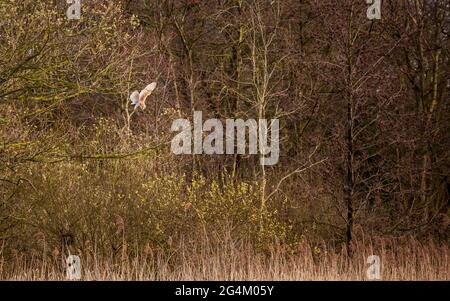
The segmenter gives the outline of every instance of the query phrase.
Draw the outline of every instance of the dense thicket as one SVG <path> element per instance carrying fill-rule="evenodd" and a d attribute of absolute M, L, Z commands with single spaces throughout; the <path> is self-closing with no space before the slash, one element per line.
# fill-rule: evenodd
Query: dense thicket
<path fill-rule="evenodd" d="M 193 240 L 206 233 L 216 238 L 225 233 L 251 240 L 261 247 L 275 239 L 289 246 L 304 238 L 325 241 L 351 250 L 353 242 L 363 235 L 389 237 L 412 235 L 418 238 L 430 237 L 449 244 L 450 223 L 449 134 L 450 130 L 449 97 L 449 2 L 442 0 L 409 0 L 383 1 L 381 21 L 366 18 L 367 3 L 362 0 L 285 0 L 281 1 L 231 0 L 202 1 L 178 0 L 82 1 L 81 20 L 67 20 L 65 1 L 1 0 L 0 6 L 0 241 L 5 250 L 29 251 L 43 248 L 54 250 L 95 248 L 107 252 L 122 252 L 126 242 L 170 248 L 173 240 Z M 177 118 L 193 119 L 193 111 L 202 111 L 204 118 L 280 118 L 280 162 L 273 166 L 259 166 L 259 157 L 250 155 L 176 156 L 170 152 L 171 122 Z M 140 89 L 155 79 L 159 86 L 148 102 L 147 109 L 132 115 L 128 97 L 131 91 Z"/>

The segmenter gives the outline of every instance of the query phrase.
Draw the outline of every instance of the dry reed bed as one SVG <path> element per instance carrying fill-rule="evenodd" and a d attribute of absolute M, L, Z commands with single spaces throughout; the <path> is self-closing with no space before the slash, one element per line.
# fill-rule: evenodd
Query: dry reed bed
<path fill-rule="evenodd" d="M 159 250 L 145 250 L 132 256 L 124 252 L 114 257 L 102 257 L 92 252 L 80 253 L 82 264 L 82 280 L 89 280 L 367 280 L 366 273 L 368 266 L 366 262 L 368 255 L 378 255 L 381 259 L 381 280 L 450 280 L 450 254 L 448 246 L 439 246 L 431 241 L 420 243 L 414 240 L 399 242 L 381 240 L 355 244 L 354 256 L 350 260 L 345 251 L 324 245 L 311 245 L 307 243 L 301 243 L 289 251 L 279 245 L 266 252 L 257 252 L 249 244 L 226 241 L 222 245 L 203 243 L 189 245 L 181 243 L 177 246 L 163 252 Z M 64 261 L 63 256 L 29 257 L 17 255 L 15 259 L 7 261 L 3 256 L 0 263 L 0 278 L 8 280 L 65 280 Z"/>

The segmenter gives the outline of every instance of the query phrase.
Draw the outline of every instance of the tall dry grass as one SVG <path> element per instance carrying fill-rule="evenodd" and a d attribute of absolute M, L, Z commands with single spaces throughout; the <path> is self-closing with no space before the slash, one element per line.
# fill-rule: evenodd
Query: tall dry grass
<path fill-rule="evenodd" d="M 422 243 L 412 239 L 398 240 L 379 239 L 356 243 L 353 257 L 349 258 L 344 250 L 323 244 L 318 246 L 303 242 L 297 244 L 294 248 L 276 244 L 266 251 L 258 251 L 245 241 L 233 241 L 230 237 L 224 237 L 221 245 L 205 239 L 197 243 L 185 243 L 181 240 L 180 244 L 164 251 L 147 246 L 138 253 L 132 255 L 128 254 L 126 245 L 122 246 L 122 251 L 119 256 L 99 256 L 94 252 L 79 253 L 82 263 L 82 280 L 258 280 L 369 280 L 366 275 L 369 265 L 366 261 L 369 255 L 378 255 L 381 259 L 381 280 L 450 280 L 450 254 L 448 246 L 440 246 L 430 241 Z M 65 257 L 60 255 L 42 257 L 37 256 L 27 257 L 17 254 L 15 260 L 7 261 L 2 257 L 0 264 L 0 278 L 4 280 L 66 280 L 65 269 Z"/>

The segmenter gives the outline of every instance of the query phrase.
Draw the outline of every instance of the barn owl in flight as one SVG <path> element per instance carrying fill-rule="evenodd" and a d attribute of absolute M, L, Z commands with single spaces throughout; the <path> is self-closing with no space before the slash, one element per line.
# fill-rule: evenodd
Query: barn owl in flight
<path fill-rule="evenodd" d="M 147 97 L 151 95 L 151 94 L 155 89 L 158 83 L 154 82 L 145 87 L 141 92 L 135 91 L 132 93 L 130 97 L 131 103 L 134 107 L 135 111 L 138 107 L 141 107 L 143 111 L 146 107 L 145 100 L 146 102 Z"/>

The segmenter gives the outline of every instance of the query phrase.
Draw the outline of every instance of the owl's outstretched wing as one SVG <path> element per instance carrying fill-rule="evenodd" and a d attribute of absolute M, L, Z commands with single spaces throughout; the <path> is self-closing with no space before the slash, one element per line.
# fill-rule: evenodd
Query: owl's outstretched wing
<path fill-rule="evenodd" d="M 146 86 L 145 89 L 146 90 L 150 92 L 150 93 L 154 91 L 157 85 L 157 83 L 156 82 L 152 82 L 152 83 Z"/>
<path fill-rule="evenodd" d="M 146 98 L 156 89 L 157 84 L 158 83 L 154 82 L 148 85 L 140 92 L 139 97 L 141 101 L 141 102 L 145 102 Z"/>

